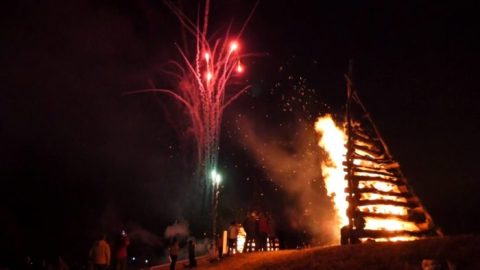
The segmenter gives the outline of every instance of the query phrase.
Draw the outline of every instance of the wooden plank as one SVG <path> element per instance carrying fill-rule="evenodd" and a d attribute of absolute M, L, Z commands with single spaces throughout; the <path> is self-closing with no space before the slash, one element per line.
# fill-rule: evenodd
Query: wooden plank
<path fill-rule="evenodd" d="M 368 156 L 364 156 L 354 153 L 353 153 L 351 157 L 355 159 L 363 160 L 368 161 L 379 164 L 381 164 L 385 165 L 395 163 L 395 162 L 389 159 L 381 158 L 372 158 Z"/>
<path fill-rule="evenodd" d="M 376 158 L 380 158 L 384 156 L 385 156 L 383 151 L 376 151 L 367 147 L 359 145 L 353 144 L 353 149 L 355 150 L 359 150 L 365 152 L 370 155 L 375 157 Z"/>
<path fill-rule="evenodd" d="M 352 137 L 356 136 L 363 139 L 376 141 L 379 142 L 381 141 L 375 136 L 371 136 L 373 135 L 367 133 L 370 133 L 361 128 L 357 127 L 352 129 Z"/>
<path fill-rule="evenodd" d="M 394 181 L 391 177 L 391 179 L 386 179 L 378 177 L 361 176 L 353 175 L 351 179 L 358 182 L 363 181 L 374 181 L 385 182 L 394 184 L 399 185 L 406 185 L 406 183 L 400 179 L 396 178 Z"/>
<path fill-rule="evenodd" d="M 394 196 L 406 198 L 408 199 L 409 198 L 413 195 L 407 192 L 397 193 L 399 192 L 391 192 L 381 191 L 374 188 L 363 188 L 361 189 L 355 189 L 351 191 L 354 193 L 360 193 L 358 194 L 365 193 L 372 193 L 382 195 L 390 196 Z M 347 187 L 345 190 L 346 193 L 350 193 L 350 189 Z"/>
<path fill-rule="evenodd" d="M 382 205 L 399 206 L 409 208 L 415 208 L 419 206 L 418 203 L 412 201 L 408 202 L 401 202 L 389 200 L 377 199 L 375 200 L 360 200 L 356 202 L 356 205 L 360 206 L 375 205 Z"/>
<path fill-rule="evenodd" d="M 407 215 L 385 214 L 375 213 L 365 212 L 361 212 L 364 217 L 371 217 L 383 219 L 394 219 L 404 221 L 409 221 L 417 223 L 420 223 L 424 222 L 425 218 L 425 214 L 423 213 L 418 213 Z"/>
<path fill-rule="evenodd" d="M 390 172 L 384 172 L 380 170 L 382 169 L 378 169 L 370 168 L 372 169 L 367 169 L 364 167 L 358 166 L 354 166 L 353 171 L 354 173 L 357 172 L 369 173 L 386 176 L 391 177 L 398 178 L 398 175 L 396 175 Z"/>
<path fill-rule="evenodd" d="M 399 231 L 376 230 L 354 230 L 354 236 L 358 238 L 388 238 L 395 237 L 408 236 L 419 237 L 432 236 L 434 235 L 431 230 L 408 231 L 403 230 Z"/>
<path fill-rule="evenodd" d="M 352 136 L 353 140 L 358 140 L 366 142 L 370 144 L 375 145 L 381 142 L 376 138 L 373 138 L 365 134 L 352 133 Z"/>

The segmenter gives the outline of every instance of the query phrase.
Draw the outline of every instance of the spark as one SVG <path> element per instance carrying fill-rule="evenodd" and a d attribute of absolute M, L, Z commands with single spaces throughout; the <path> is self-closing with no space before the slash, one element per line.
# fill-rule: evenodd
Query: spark
<path fill-rule="evenodd" d="M 243 73 L 244 69 L 244 67 L 239 63 L 236 68 L 237 73 Z"/>
<path fill-rule="evenodd" d="M 211 72 L 207 72 L 206 77 L 206 79 L 208 82 L 211 81 L 211 80 L 213 76 Z"/>
<path fill-rule="evenodd" d="M 230 53 L 231 53 L 237 50 L 239 46 L 237 41 L 232 41 L 230 44 Z"/>

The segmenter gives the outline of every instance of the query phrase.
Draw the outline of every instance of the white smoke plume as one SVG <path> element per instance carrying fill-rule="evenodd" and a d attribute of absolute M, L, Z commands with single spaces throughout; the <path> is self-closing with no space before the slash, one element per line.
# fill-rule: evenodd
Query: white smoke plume
<path fill-rule="evenodd" d="M 158 246 L 163 245 L 162 240 L 160 237 L 153 233 L 137 225 L 135 225 L 131 227 L 131 228 L 128 232 L 129 238 L 133 240 L 136 240 L 142 242 L 151 246 Z"/>
<path fill-rule="evenodd" d="M 320 164 L 321 164 L 322 154 L 320 149 L 317 145 L 317 138 L 312 124 L 305 121 L 296 124 L 295 128 L 290 128 L 284 132 L 273 130 L 266 125 L 254 124 L 246 118 L 242 118 L 238 125 L 242 131 L 241 139 L 247 149 L 264 170 L 265 176 L 269 178 L 284 191 L 296 199 L 296 204 L 285 206 L 284 213 L 288 216 L 291 227 L 300 230 L 304 228 L 314 237 L 313 241 L 319 244 L 332 243 L 336 241 L 336 236 L 332 234 L 332 229 L 335 224 L 335 214 L 331 200 L 327 197 L 324 186 Z"/>
<path fill-rule="evenodd" d="M 189 224 L 185 221 L 176 221 L 175 223 L 167 227 L 164 234 L 165 238 L 171 238 L 175 237 L 180 238 L 188 237 L 190 235 Z"/>

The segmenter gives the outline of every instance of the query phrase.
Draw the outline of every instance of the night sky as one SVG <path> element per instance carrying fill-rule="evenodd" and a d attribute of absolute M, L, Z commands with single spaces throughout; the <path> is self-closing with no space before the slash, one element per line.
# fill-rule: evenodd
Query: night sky
<path fill-rule="evenodd" d="M 188 130 L 188 116 L 174 100 L 167 96 L 148 94 L 124 96 L 125 92 L 146 88 L 152 80 L 158 85 L 166 81 L 159 69 L 168 60 L 178 58 L 173 42 L 181 42 L 179 22 L 161 1 L 23 1 L 3 4 L 1 23 L 0 168 L 0 248 L 6 256 L 38 252 L 39 247 L 73 253 L 85 252 L 99 230 L 113 232 L 124 227 L 145 229 L 161 237 L 166 226 L 187 216 L 185 212 L 195 167 L 193 160 L 194 143 Z M 249 209 L 255 206 L 272 207 L 271 201 L 287 203 L 292 196 L 285 189 L 283 179 L 271 167 L 287 159 L 300 165 L 289 168 L 302 170 L 302 164 L 311 163 L 299 149 L 299 140 L 318 115 L 332 113 L 341 120 L 345 98 L 344 74 L 351 58 L 354 62 L 354 79 L 360 94 L 413 188 L 435 220 L 447 234 L 479 233 L 480 223 L 478 171 L 480 99 L 478 77 L 480 32 L 477 19 L 479 4 L 444 4 L 373 1 L 268 1 L 261 1 L 241 41 L 242 50 L 261 53 L 261 56 L 245 60 L 247 70 L 243 79 L 253 88 L 225 111 L 221 137 L 220 168 L 225 177 L 221 213 L 230 219 L 239 216 L 233 209 Z M 233 18 L 233 29 L 239 29 L 256 1 L 225 0 L 212 2 L 211 29 L 223 30 Z M 185 11 L 193 16 L 197 6 L 193 1 L 184 1 Z M 262 145 L 272 151 L 255 151 L 255 145 Z M 281 203 L 270 211 L 282 212 Z"/>

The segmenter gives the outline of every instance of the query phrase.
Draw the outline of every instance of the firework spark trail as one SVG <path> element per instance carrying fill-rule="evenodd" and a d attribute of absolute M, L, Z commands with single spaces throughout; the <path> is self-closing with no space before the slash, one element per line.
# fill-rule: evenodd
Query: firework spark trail
<path fill-rule="evenodd" d="M 206 197 L 210 196 L 212 187 L 208 184 L 210 171 L 215 170 L 218 162 L 219 140 L 223 110 L 251 86 L 244 86 L 232 91 L 231 95 L 226 96 L 226 88 L 230 85 L 232 76 L 241 75 L 246 67 L 239 62 L 242 58 L 252 56 L 252 54 L 240 54 L 240 45 L 238 41 L 257 6 L 257 2 L 244 23 L 239 33 L 231 37 L 230 32 L 230 25 L 227 29 L 224 37 L 214 40 L 213 47 L 207 37 L 208 31 L 208 22 L 210 1 L 206 0 L 203 18 L 203 27 L 200 26 L 199 14 L 195 23 L 183 13 L 181 9 L 170 1 L 163 1 L 179 20 L 183 28 L 195 38 L 195 52 L 186 52 L 187 44 L 182 48 L 177 44 L 175 44 L 182 60 L 181 62 L 173 61 L 168 62 L 169 69 L 162 70 L 165 74 L 174 79 L 177 85 L 172 89 L 161 89 L 155 88 L 133 91 L 126 94 L 153 92 L 163 93 L 173 97 L 185 106 L 190 116 L 197 146 L 198 171 L 202 178 L 200 182 L 205 192 Z M 190 60 L 189 55 L 193 56 Z"/>

